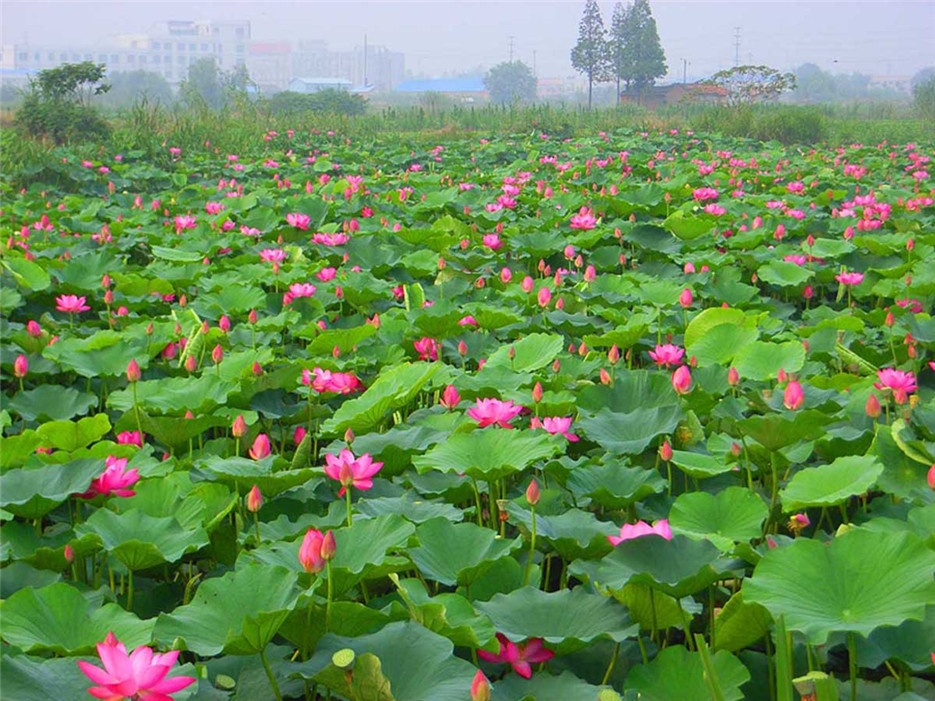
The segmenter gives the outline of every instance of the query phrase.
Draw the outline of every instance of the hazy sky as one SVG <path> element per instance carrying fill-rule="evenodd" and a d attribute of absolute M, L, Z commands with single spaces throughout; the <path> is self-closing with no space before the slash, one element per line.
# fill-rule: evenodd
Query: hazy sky
<path fill-rule="evenodd" d="M 434 75 L 480 66 L 489 67 L 509 58 L 511 36 L 516 58 L 536 67 L 539 77 L 564 77 L 573 75 L 568 55 L 575 42 L 584 0 L 507 0 L 419 2 L 400 0 L 372 0 L 364 2 L 204 0 L 191 2 L 139 0 L 92 2 L 80 0 L 1 0 L 2 43 L 98 45 L 115 33 L 145 33 L 160 19 L 250 19 L 254 39 L 284 40 L 325 39 L 333 49 L 349 49 L 362 44 L 365 33 L 370 43 L 406 53 L 407 70 Z M 740 63 L 766 64 L 786 71 L 810 61 L 832 72 L 906 76 L 935 63 L 935 0 L 852 0 L 848 2 L 820 0 L 722 0 L 718 2 L 695 0 L 650 0 L 672 79 L 681 77 L 685 60 L 689 78 L 706 76 L 735 62 L 735 27 L 740 29 Z M 613 1 L 600 2 L 605 25 L 609 27 Z"/>

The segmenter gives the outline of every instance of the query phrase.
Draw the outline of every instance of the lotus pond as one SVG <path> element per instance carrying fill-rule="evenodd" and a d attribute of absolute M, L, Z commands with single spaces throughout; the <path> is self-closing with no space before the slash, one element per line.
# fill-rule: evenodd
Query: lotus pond
<path fill-rule="evenodd" d="M 446 140 L 429 149 L 392 136 L 358 141 L 335 133 L 270 132 L 251 154 L 167 148 L 155 162 L 138 152 L 102 153 L 90 162 L 62 149 L 3 193 L 0 511 L 2 698 L 14 701 L 136 698 L 188 700 L 347 699 L 355 701 L 858 699 L 935 699 L 935 319 L 935 216 L 929 144 L 859 144 L 801 149 L 681 132 L 620 131 L 567 141 L 541 134 Z"/>

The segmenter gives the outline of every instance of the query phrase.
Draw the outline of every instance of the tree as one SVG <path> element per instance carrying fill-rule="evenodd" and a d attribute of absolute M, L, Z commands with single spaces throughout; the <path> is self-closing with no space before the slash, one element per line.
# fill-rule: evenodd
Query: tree
<path fill-rule="evenodd" d="M 76 140 L 104 140 L 110 132 L 110 125 L 91 104 L 92 96 L 105 94 L 111 87 L 104 82 L 105 65 L 88 62 L 74 64 L 63 64 L 55 68 L 42 70 L 31 80 L 15 118 L 16 124 L 30 136 L 50 139 L 58 145 Z"/>
<path fill-rule="evenodd" d="M 736 106 L 760 101 L 775 100 L 784 92 L 794 90 L 796 86 L 796 77 L 790 73 L 781 73 L 775 69 L 764 66 L 743 65 L 715 73 L 710 82 L 725 90 L 728 104 Z"/>
<path fill-rule="evenodd" d="M 668 69 L 666 64 L 665 55 L 661 45 L 655 21 L 652 15 L 648 0 L 634 0 L 633 4 L 623 13 L 619 30 L 622 38 L 619 62 L 616 67 L 620 78 L 625 81 L 627 90 L 635 90 L 638 94 L 653 86 L 656 80 L 666 74 Z"/>
<path fill-rule="evenodd" d="M 834 76 L 822 69 L 814 63 L 805 63 L 795 69 L 796 86 L 793 96 L 797 101 L 813 103 L 830 102 L 835 100 L 837 87 Z"/>
<path fill-rule="evenodd" d="M 111 89 L 104 99 L 104 104 L 112 106 L 125 106 L 132 105 L 143 97 L 150 103 L 158 103 L 167 104 L 172 102 L 174 98 L 172 88 L 166 79 L 160 74 L 147 71 L 138 70 L 134 71 L 113 73 L 110 77 Z"/>
<path fill-rule="evenodd" d="M 935 120 L 935 73 L 931 77 L 915 84 L 912 89 L 913 99 L 913 104 L 915 108 L 924 119 Z"/>
<path fill-rule="evenodd" d="M 609 78 L 610 64 L 603 23 L 596 0 L 587 0 L 582 18 L 579 24 L 578 40 L 571 52 L 570 57 L 573 68 L 587 77 L 588 81 L 588 109 L 592 104 L 593 83 L 598 82 L 604 82 Z"/>
<path fill-rule="evenodd" d="M 179 96 L 190 106 L 205 106 L 211 109 L 219 109 L 227 105 L 232 97 L 237 94 L 243 94 L 251 81 L 245 67 L 241 65 L 228 74 L 219 68 L 214 58 L 206 57 L 193 62 L 189 67 L 187 79 L 180 84 Z"/>
<path fill-rule="evenodd" d="M 620 103 L 620 84 L 625 71 L 623 61 L 626 38 L 625 37 L 626 21 L 628 10 L 624 8 L 621 2 L 616 2 L 614 6 L 609 33 L 608 50 L 611 66 L 611 71 L 615 79 L 615 86 L 616 104 Z"/>
<path fill-rule="evenodd" d="M 484 84 L 493 102 L 503 104 L 511 104 L 534 101 L 536 97 L 536 79 L 528 65 L 519 61 L 500 63 L 488 71 L 484 78 Z"/>

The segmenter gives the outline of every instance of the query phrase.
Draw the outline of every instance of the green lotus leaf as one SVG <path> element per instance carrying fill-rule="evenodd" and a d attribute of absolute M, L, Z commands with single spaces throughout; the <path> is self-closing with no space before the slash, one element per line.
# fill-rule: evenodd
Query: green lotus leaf
<path fill-rule="evenodd" d="M 610 687 L 592 685 L 566 669 L 556 676 L 543 672 L 536 672 L 529 681 L 515 674 L 509 674 L 492 686 L 491 701 L 567 701 L 571 699 L 584 699 L 602 701 L 601 691 Z"/>
<path fill-rule="evenodd" d="M 627 607 L 630 618 L 637 623 L 643 631 L 663 630 L 674 627 L 684 627 L 688 610 L 692 603 L 690 599 L 677 600 L 645 584 L 631 583 L 626 585 L 621 589 L 616 589 L 611 592 L 612 597 Z"/>
<path fill-rule="evenodd" d="M 622 542 L 608 555 L 597 561 L 574 561 L 569 567 L 569 572 L 577 576 L 583 576 L 600 589 L 618 590 L 631 582 L 647 584 L 678 599 L 694 594 L 716 581 L 731 570 L 732 564 L 721 559 L 719 550 L 709 541 L 695 541 L 683 536 L 675 536 L 669 541 L 655 535 L 649 535 Z"/>
<path fill-rule="evenodd" d="M 743 591 L 739 591 L 729 599 L 715 619 L 714 633 L 713 637 L 715 649 L 735 652 L 754 644 L 768 633 L 772 624 L 772 617 L 767 609 L 760 604 L 743 601 Z"/>
<path fill-rule="evenodd" d="M 758 381 L 764 381 L 776 378 L 780 370 L 784 370 L 788 373 L 795 373 L 803 368 L 805 361 L 805 350 L 801 342 L 795 341 L 780 343 L 775 343 L 763 341 L 753 341 L 745 346 L 734 358 L 734 365 L 742 378 Z"/>
<path fill-rule="evenodd" d="M 709 688 L 700 652 L 690 652 L 682 646 L 671 646 L 662 651 L 650 663 L 636 666 L 628 674 L 625 688 L 636 692 L 642 701 L 671 701 L 675 699 L 709 699 Z M 717 682 L 723 701 L 741 701 L 745 697 L 740 687 L 750 679 L 750 673 L 741 661 L 725 650 L 721 650 L 710 656 Z"/>
<path fill-rule="evenodd" d="M 688 451 L 677 450 L 672 453 L 672 463 L 687 474 L 696 479 L 700 479 L 730 472 L 734 466 L 726 462 L 723 457 Z"/>
<path fill-rule="evenodd" d="M 405 605 L 407 616 L 432 631 L 450 640 L 454 645 L 473 648 L 486 648 L 496 653 L 499 647 L 495 641 L 495 628 L 487 617 L 477 614 L 470 601 L 456 593 L 442 593 L 430 598 L 422 582 L 417 579 L 398 579 L 397 589 Z"/>
<path fill-rule="evenodd" d="M 51 279 L 47 271 L 37 263 L 17 256 L 5 255 L 2 261 L 2 267 L 11 273 L 17 284 L 30 291 L 40 291 L 48 288 L 51 284 Z"/>
<path fill-rule="evenodd" d="M 487 369 L 491 371 L 497 368 L 507 368 L 516 372 L 530 372 L 544 367 L 551 364 L 564 347 L 564 339 L 560 335 L 533 333 L 517 341 L 503 345 L 489 357 L 480 375 Z M 515 354 L 513 358 L 509 357 L 511 353 Z"/>
<path fill-rule="evenodd" d="M 44 420 L 57 421 L 67 420 L 77 416 L 85 414 L 94 406 L 98 404 L 98 398 L 93 394 L 79 391 L 73 387 L 64 387 L 60 385 L 45 384 L 33 389 L 18 393 L 5 405 L 9 410 L 14 412 L 27 421 L 33 421 L 40 418 Z"/>
<path fill-rule="evenodd" d="M 418 362 L 396 365 L 384 370 L 376 380 L 358 397 L 344 401 L 331 419 L 322 424 L 321 431 L 325 433 L 342 434 L 350 427 L 354 432 L 362 434 L 374 429 L 388 414 L 411 401 L 425 386 L 442 367 L 439 363 Z"/>
<path fill-rule="evenodd" d="M 224 458 L 218 455 L 212 455 L 196 462 L 196 467 L 212 479 L 233 488 L 240 494 L 245 494 L 256 484 L 264 496 L 271 497 L 294 487 L 308 483 L 313 479 L 320 478 L 321 471 L 311 468 L 280 470 L 273 470 L 274 458 L 268 457 L 261 460 L 254 460 L 244 457 L 234 457 Z"/>
<path fill-rule="evenodd" d="M 883 470 L 875 481 L 881 489 L 897 498 L 927 501 L 931 498 L 932 490 L 928 488 L 926 477 L 930 463 L 912 459 L 901 449 L 887 426 L 879 426 L 876 431 L 873 443 L 867 453 L 876 457 L 883 466 Z"/>
<path fill-rule="evenodd" d="M 842 502 L 852 496 L 865 493 L 871 488 L 885 468 L 874 456 L 846 456 L 837 459 L 829 465 L 802 469 L 794 475 L 785 488 L 780 491 L 780 497 L 785 511 L 790 512 L 813 506 L 831 506 Z"/>
<path fill-rule="evenodd" d="M 799 287 L 808 281 L 814 275 L 813 271 L 803 266 L 790 262 L 773 259 L 758 267 L 756 275 L 760 281 L 780 287 Z"/>
<path fill-rule="evenodd" d="M 43 439 L 44 443 L 56 449 L 72 452 L 85 447 L 99 440 L 109 433 L 111 429 L 111 424 L 106 414 L 96 414 L 95 416 L 82 418 L 76 422 L 68 421 L 53 421 L 42 424 L 37 430 L 37 434 Z"/>
<path fill-rule="evenodd" d="M 298 595 L 296 573 L 281 567 L 253 564 L 203 582 L 198 588 L 191 603 L 178 607 L 170 614 L 162 613 L 157 617 L 152 637 L 166 645 L 171 645 L 180 638 L 185 648 L 200 655 L 211 656 L 223 653 L 237 655 L 258 654 L 270 642 L 295 605 Z"/>
<path fill-rule="evenodd" d="M 707 538 L 722 550 L 731 550 L 736 543 L 749 541 L 762 535 L 762 524 L 768 514 L 768 506 L 756 493 L 740 487 L 730 487 L 715 495 L 703 492 L 684 493 L 675 500 L 669 514 L 669 522 L 673 532 L 682 534 L 695 539 Z"/>
<path fill-rule="evenodd" d="M 184 414 L 187 410 L 196 415 L 225 404 L 230 393 L 237 389 L 238 383 L 220 378 L 212 372 L 197 376 L 163 378 L 154 380 L 146 380 L 135 383 L 139 406 L 148 412 Z M 120 411 L 132 411 L 134 407 L 134 396 L 132 387 L 110 393 L 107 402 L 108 407 Z"/>
<path fill-rule="evenodd" d="M 104 471 L 104 460 L 87 458 L 71 461 L 64 464 L 53 464 L 27 468 L 9 470 L 0 475 L 0 506 L 14 514 L 26 518 L 38 518 L 51 511 L 71 496 L 87 491 L 92 480 Z"/>
<path fill-rule="evenodd" d="M 713 307 L 703 310 L 692 318 L 685 330 L 684 339 L 685 349 L 692 353 L 689 349 L 700 342 L 718 326 L 726 325 L 736 327 L 746 326 L 750 320 L 741 309 L 733 308 Z"/>
<path fill-rule="evenodd" d="M 73 586 L 60 582 L 38 589 L 26 588 L 19 591 L 3 602 L 3 640 L 29 653 L 49 652 L 60 655 L 93 654 L 95 645 L 103 641 L 110 630 L 130 649 L 149 643 L 155 621 L 142 621 L 116 604 L 94 605 Z"/>
<path fill-rule="evenodd" d="M 490 482 L 524 470 L 537 462 L 558 454 L 565 440 L 542 431 L 522 431 L 503 429 L 496 427 L 488 427 L 467 433 L 454 434 L 446 441 L 437 445 L 423 455 L 414 457 L 412 463 L 418 472 L 433 470 L 463 474 L 476 479 Z"/>
<path fill-rule="evenodd" d="M 619 642 L 638 633 L 639 626 L 631 621 L 626 611 L 611 599 L 588 591 L 583 587 L 546 592 L 528 586 L 505 594 L 498 594 L 486 602 L 475 602 L 476 608 L 490 617 L 496 630 L 516 643 L 531 638 L 541 638 L 560 656 L 578 650 L 599 639 L 608 639 Z"/>
<path fill-rule="evenodd" d="M 555 515 L 536 513 L 536 527 L 537 539 L 549 545 L 566 560 L 570 561 L 577 558 L 592 559 L 606 554 L 613 548 L 606 536 L 618 534 L 619 529 L 607 521 L 599 521 L 593 513 L 571 508 Z M 522 525 L 527 532 L 531 529 L 532 515 L 530 511 L 511 503 L 508 509 L 509 520 Z"/>
<path fill-rule="evenodd" d="M 356 506 L 357 512 L 372 518 L 389 514 L 397 514 L 416 524 L 420 524 L 432 519 L 441 517 L 453 522 L 461 522 L 464 517 L 464 512 L 448 503 L 441 501 L 420 499 L 411 492 L 407 492 L 403 495 L 398 497 L 388 497 L 368 498 L 360 501 Z"/>
<path fill-rule="evenodd" d="M 73 371 L 85 378 L 108 377 L 123 375 L 130 360 L 136 360 L 144 368 L 149 357 L 146 338 L 121 334 L 115 331 L 103 330 L 85 338 L 66 338 L 46 347 L 42 353 L 44 357 L 57 363 L 65 369 Z"/>
<path fill-rule="evenodd" d="M 446 585 L 460 584 L 468 586 L 488 569 L 496 560 L 509 555 L 521 547 L 522 539 L 505 540 L 499 539 L 494 531 L 469 523 L 454 524 L 441 517 L 424 522 L 415 530 L 420 545 L 409 549 L 409 555 L 415 565 L 425 577 Z"/>
<path fill-rule="evenodd" d="M 769 450 L 778 450 L 803 440 L 813 440 L 825 434 L 824 426 L 832 422 L 833 418 L 818 410 L 795 411 L 791 416 L 777 413 L 755 416 L 738 421 L 737 426 L 741 433 L 752 438 Z"/>
<path fill-rule="evenodd" d="M 591 414 L 582 414 L 576 424 L 587 437 L 597 443 L 605 450 L 617 455 L 638 454 L 642 452 L 654 442 L 658 436 L 672 433 L 677 426 L 682 415 L 682 409 L 677 405 L 673 404 L 668 406 L 647 408 L 638 408 L 626 413 L 618 413 L 605 408 Z"/>
<path fill-rule="evenodd" d="M 637 502 L 662 491 L 665 487 L 665 481 L 657 471 L 634 467 L 620 466 L 612 463 L 605 465 L 590 465 L 572 470 L 565 486 L 578 498 L 587 497 L 603 507 L 610 509 L 623 509 L 632 503 Z"/>
<path fill-rule="evenodd" d="M 469 689 L 475 669 L 470 663 L 454 656 L 451 642 L 416 623 L 410 621 L 389 624 L 374 634 L 352 638 L 340 637 L 330 634 L 320 640 L 314 656 L 306 663 L 297 665 L 293 668 L 303 677 L 325 685 L 339 693 L 348 693 L 344 673 L 334 674 L 335 667 L 331 663 L 333 655 L 340 650 L 349 649 L 355 653 L 355 678 L 359 661 L 366 656 L 374 656 L 379 662 L 377 669 L 365 664 L 361 671 L 365 679 L 356 680 L 355 684 L 367 683 L 370 690 L 381 688 L 381 678 L 390 684 L 382 697 L 369 690 L 368 695 L 357 697 L 383 701 L 405 699 L 409 701 L 463 701 L 465 690 Z"/>
<path fill-rule="evenodd" d="M 706 367 L 712 365 L 727 365 L 747 346 L 755 341 L 759 334 L 758 329 L 745 326 L 726 324 L 721 324 L 714 327 L 696 342 L 685 348 L 686 356 L 695 358 L 698 367 Z"/>
<path fill-rule="evenodd" d="M 918 536 L 910 533 L 881 533 L 858 528 L 837 537 L 829 543 L 799 538 L 788 546 L 769 550 L 758 563 L 751 578 L 745 579 L 742 590 L 745 601 L 762 604 L 775 616 L 784 616 L 787 628 L 803 633 L 811 644 L 822 644 L 832 632 L 854 632 L 867 636 L 879 627 L 899 625 L 906 620 L 922 620 L 926 606 L 935 600 L 935 581 L 931 578 L 935 564 L 935 555 Z"/>
<path fill-rule="evenodd" d="M 663 226 L 681 241 L 691 241 L 711 232 L 716 226 L 716 220 L 713 216 L 707 215 L 692 216 L 678 209 L 663 221 Z"/>

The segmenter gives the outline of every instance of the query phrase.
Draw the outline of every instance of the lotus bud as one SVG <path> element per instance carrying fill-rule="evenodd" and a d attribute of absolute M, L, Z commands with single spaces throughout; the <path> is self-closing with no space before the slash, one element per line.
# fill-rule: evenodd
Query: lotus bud
<path fill-rule="evenodd" d="M 674 371 L 671 380 L 672 385 L 676 392 L 680 394 L 686 394 L 690 391 L 692 383 L 691 373 L 688 366 L 682 365 Z"/>
<path fill-rule="evenodd" d="M 223 350 L 220 344 L 216 344 L 211 353 L 212 360 L 216 365 L 221 363 L 223 356 Z"/>
<path fill-rule="evenodd" d="M 935 463 L 929 469 L 927 475 L 927 484 L 931 489 L 935 490 Z"/>
<path fill-rule="evenodd" d="M 671 444 L 667 438 L 659 447 L 659 456 L 663 461 L 667 462 L 671 460 L 673 455 L 673 450 Z"/>
<path fill-rule="evenodd" d="M 126 375 L 128 382 L 134 383 L 140 380 L 141 376 L 141 371 L 136 359 L 132 359 L 128 364 L 126 371 Z"/>
<path fill-rule="evenodd" d="M 22 379 L 28 374 L 28 359 L 25 355 L 21 354 L 14 360 L 13 369 L 14 377 Z"/>
<path fill-rule="evenodd" d="M 227 333 L 229 332 L 231 325 L 229 317 L 226 315 L 222 315 L 219 320 L 218 325 L 219 328 L 222 332 Z"/>
<path fill-rule="evenodd" d="M 457 351 L 462 357 L 467 355 L 468 351 L 467 345 L 463 339 L 458 342 Z"/>
<path fill-rule="evenodd" d="M 471 701 L 490 701 L 490 685 L 487 679 L 481 670 L 477 670 L 470 687 L 470 697 Z"/>
<path fill-rule="evenodd" d="M 738 386 L 740 382 L 740 378 L 738 370 L 735 367 L 731 366 L 728 372 L 727 380 L 729 385 L 732 387 Z"/>
<path fill-rule="evenodd" d="M 349 445 L 354 441 L 355 435 L 352 429 L 349 426 L 344 433 L 344 442 Z"/>
<path fill-rule="evenodd" d="M 534 386 L 532 392 L 532 398 L 535 404 L 541 401 L 543 396 L 543 388 L 540 382 L 537 381 Z"/>
<path fill-rule="evenodd" d="M 604 368 L 600 368 L 599 373 L 599 379 L 602 384 L 608 386 L 612 384 L 612 379 L 608 371 Z"/>
<path fill-rule="evenodd" d="M 263 369 L 259 362 L 255 361 L 252 366 L 252 374 L 255 376 L 259 376 L 263 374 Z"/>
<path fill-rule="evenodd" d="M 256 324 L 258 320 L 258 316 L 255 309 L 251 309 L 248 315 L 248 322 L 252 325 Z"/>
<path fill-rule="evenodd" d="M 232 423 L 231 432 L 234 438 L 239 438 L 246 434 L 247 426 L 244 418 L 242 414 L 239 414 Z"/>
<path fill-rule="evenodd" d="M 194 355 L 190 355 L 186 357 L 184 362 L 184 366 L 187 372 L 192 373 L 197 369 L 197 359 Z"/>
<path fill-rule="evenodd" d="M 865 406 L 865 412 L 868 417 L 875 419 L 881 415 L 881 404 L 875 394 L 871 393 L 868 397 Z"/>
<path fill-rule="evenodd" d="M 324 534 L 324 538 L 322 540 L 320 553 L 323 560 L 327 562 L 334 558 L 336 551 L 336 543 L 333 531 L 329 531 Z"/>
<path fill-rule="evenodd" d="M 255 460 L 260 460 L 269 456 L 271 452 L 270 440 L 266 434 L 261 433 L 257 435 L 252 446 L 248 452 L 251 458 Z"/>
<path fill-rule="evenodd" d="M 802 405 L 804 401 L 804 393 L 799 381 L 793 380 L 786 385 L 783 396 L 783 403 L 786 408 L 793 411 L 799 409 Z"/>
<path fill-rule="evenodd" d="M 614 343 L 609 350 L 607 356 L 609 362 L 614 366 L 620 359 L 620 352 L 619 347 Z"/>
<path fill-rule="evenodd" d="M 561 368 L 561 364 L 558 358 L 557 358 L 553 361 L 552 366 L 552 368 L 553 372 L 557 373 L 559 372 Z"/>
<path fill-rule="evenodd" d="M 70 564 L 74 562 L 75 558 L 75 553 L 73 548 L 70 544 L 66 544 L 64 548 L 64 557 L 66 562 Z"/>
<path fill-rule="evenodd" d="M 257 513 L 261 507 L 263 502 L 263 498 L 260 489 L 255 483 L 248 493 L 246 499 L 246 507 L 249 512 L 253 513 Z"/>
<path fill-rule="evenodd" d="M 530 506 L 535 506 L 539 503 L 540 497 L 540 491 L 537 483 L 535 479 L 533 479 L 528 486 L 526 490 L 525 495 L 527 502 Z"/>
<path fill-rule="evenodd" d="M 693 301 L 693 296 L 692 292 L 690 288 L 684 288 L 679 297 L 679 303 L 682 307 L 686 309 L 692 305 Z"/>
<path fill-rule="evenodd" d="M 455 386 L 453 385 L 447 385 L 443 391 L 439 403 L 440 405 L 449 410 L 454 409 L 460 401 L 460 396 Z"/>

